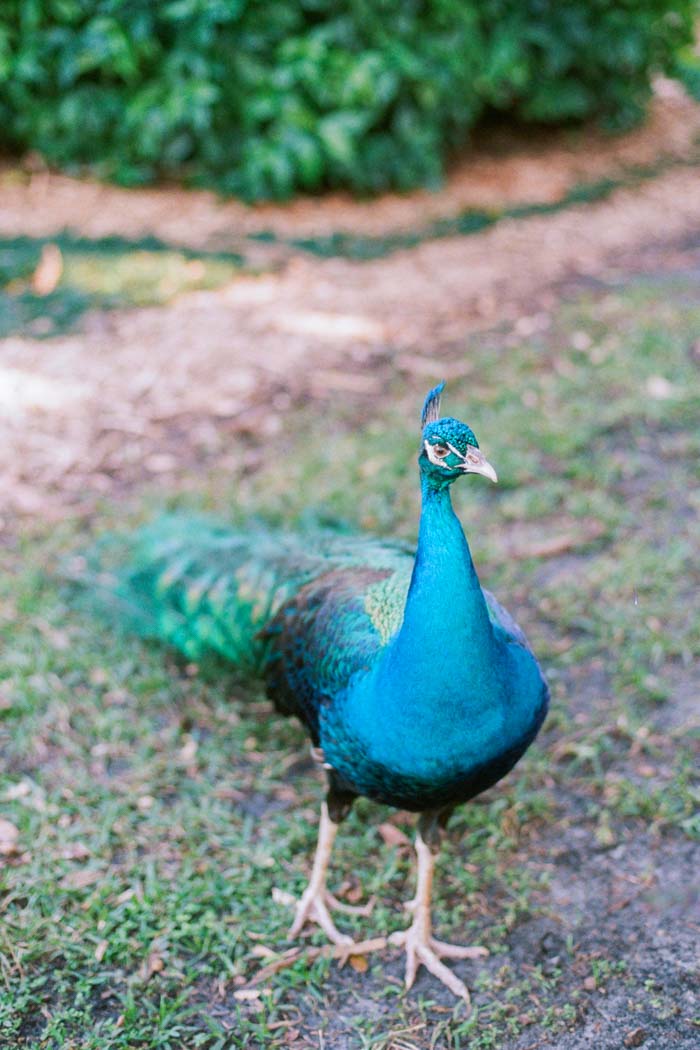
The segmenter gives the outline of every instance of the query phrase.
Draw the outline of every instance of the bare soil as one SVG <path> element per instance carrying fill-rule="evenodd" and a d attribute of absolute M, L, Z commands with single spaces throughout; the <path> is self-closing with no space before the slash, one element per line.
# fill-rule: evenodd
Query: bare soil
<path fill-rule="evenodd" d="M 571 1030 L 551 1034 L 542 1022 L 543 1004 L 535 991 L 526 1017 L 520 1014 L 521 1034 L 498 1045 L 498 1050 L 617 1050 L 641 1045 L 647 1050 L 695 1050 L 698 1045 L 698 893 L 693 881 L 699 852 L 693 844 L 646 839 L 609 848 L 599 847 L 583 829 L 572 828 L 555 846 L 545 838 L 527 843 L 528 864 L 539 855 L 548 858 L 551 880 L 547 895 L 549 913 L 519 924 L 509 939 L 507 953 L 459 966 L 459 973 L 473 987 L 479 973 L 501 981 L 504 996 L 516 976 L 539 969 L 546 977 L 563 968 L 566 980 L 557 989 L 556 1000 L 567 1003 L 579 992 L 575 1017 L 570 1018 Z M 371 1011 L 381 1032 L 385 1012 L 369 994 L 363 995 L 362 983 L 376 981 L 348 970 L 335 972 L 323 1014 L 306 1013 L 302 1032 L 313 1046 L 313 1033 L 322 1028 L 326 1046 L 338 1050 L 354 1050 L 358 1046 L 354 1019 Z M 414 1030 L 403 1035 L 406 1048 L 425 1049 L 434 1027 L 416 1017 Z M 431 982 L 430 997 L 449 1017 L 453 1003 L 448 992 Z M 389 979 L 401 983 L 404 961 L 398 957 L 383 967 Z M 593 977 L 602 961 L 621 968 L 608 977 Z M 487 999 L 473 991 L 473 1004 L 477 1009 Z M 226 1017 L 226 1007 L 219 1007 L 219 1017 Z M 402 1047 L 398 1033 L 393 1047 Z M 552 852 L 556 859 L 551 871 Z"/>
<path fill-rule="evenodd" d="M 518 321 L 520 335 L 532 334 L 564 284 L 617 280 L 626 270 L 682 268 L 700 225 L 700 165 L 687 165 L 630 188 L 620 188 L 604 201 L 570 207 L 554 214 L 504 220 L 481 233 L 433 240 L 370 262 L 292 254 L 278 269 L 238 278 L 218 290 L 184 294 L 169 305 L 89 314 L 81 330 L 50 340 L 13 336 L 0 344 L 0 443 L 5 450 L 0 467 L 3 512 L 59 516 L 80 509 L 88 510 L 100 496 L 142 477 L 172 477 L 192 463 L 233 454 L 221 444 L 222 421 L 231 434 L 256 428 L 262 422 L 256 407 L 273 404 L 283 412 L 291 397 L 342 395 L 344 391 L 379 393 L 381 380 L 361 366 L 376 355 L 391 359 L 392 368 L 431 379 L 465 366 L 442 360 L 442 353 L 469 332 Z M 0 229 L 37 228 L 38 208 L 30 185 L 15 199 L 11 223 L 0 221 Z M 125 214 L 120 191 L 100 188 L 99 193 L 114 196 L 109 211 L 113 230 Z M 186 212 L 188 198 L 157 191 L 170 211 Z M 196 228 L 199 201 L 194 197 L 189 224 Z M 98 192 L 77 182 L 71 194 Z M 538 158 L 543 175 L 553 167 L 546 157 Z M 44 216 L 44 232 L 58 221 Z M 155 210 L 151 230 L 162 230 Z"/>

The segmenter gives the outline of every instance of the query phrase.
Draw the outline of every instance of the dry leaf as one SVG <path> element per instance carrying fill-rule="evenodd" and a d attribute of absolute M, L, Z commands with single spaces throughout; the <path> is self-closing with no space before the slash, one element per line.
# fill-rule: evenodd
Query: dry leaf
<path fill-rule="evenodd" d="M 675 388 L 666 377 L 660 376 L 650 376 L 646 382 L 646 389 L 648 394 L 653 398 L 659 400 L 666 400 L 673 397 L 675 392 Z"/>
<path fill-rule="evenodd" d="M 64 889 L 76 890 L 85 888 L 99 881 L 102 877 L 102 872 L 95 869 L 79 869 L 67 873 L 60 881 L 59 885 Z"/>
<path fill-rule="evenodd" d="M 58 651 L 65 651 L 69 649 L 71 645 L 70 635 L 64 630 L 55 628 L 43 620 L 38 619 L 34 621 L 36 627 L 52 648 Z"/>
<path fill-rule="evenodd" d="M 239 1001 L 252 1001 L 260 998 L 261 994 L 262 994 L 260 989 L 252 988 L 246 988 L 235 991 L 233 994 L 235 999 Z"/>
<path fill-rule="evenodd" d="M 108 940 L 101 940 L 98 944 L 95 950 L 94 955 L 97 962 L 101 962 L 105 956 L 108 946 Z"/>
<path fill-rule="evenodd" d="M 293 907 L 296 903 L 296 898 L 289 892 L 278 887 L 273 887 L 271 896 L 274 903 L 284 907 Z M 247 935 L 254 938 L 263 936 L 247 930 Z"/>
<path fill-rule="evenodd" d="M 42 249 L 41 255 L 31 281 L 33 291 L 36 295 L 43 296 L 51 294 L 59 283 L 63 270 L 63 261 L 60 249 L 56 244 L 46 244 Z"/>
<path fill-rule="evenodd" d="M 378 827 L 379 832 L 384 842 L 387 846 L 404 847 L 411 847 L 411 841 L 405 833 L 394 825 L 386 821 Z"/>
<path fill-rule="evenodd" d="M 511 537 L 506 536 L 505 548 L 509 557 L 517 559 L 553 557 L 585 546 L 602 537 L 606 531 L 605 523 L 593 518 L 572 519 L 567 518 L 549 523 L 552 531 L 542 537 L 542 524 L 538 523 L 535 529 L 530 530 L 525 526 L 519 526 L 511 531 Z M 527 536 L 529 530 L 533 534 Z M 564 530 L 556 532 L 557 528 Z"/>
<path fill-rule="evenodd" d="M 88 858 L 91 854 L 89 849 L 81 842 L 76 843 L 71 845 L 62 850 L 61 855 L 62 859 L 69 860 L 83 860 Z"/>
<path fill-rule="evenodd" d="M 198 747 L 198 743 L 196 739 L 190 736 L 188 737 L 178 753 L 180 761 L 184 764 L 190 764 L 194 759 L 196 755 Z"/>
<path fill-rule="evenodd" d="M 144 466 L 150 471 L 154 473 L 165 473 L 173 470 L 177 467 L 178 462 L 175 456 L 169 453 L 153 453 L 144 459 Z"/>
<path fill-rule="evenodd" d="M 349 959 L 349 963 L 353 970 L 359 973 L 365 973 L 368 968 L 368 962 L 366 957 L 362 955 L 350 955 Z"/>
<path fill-rule="evenodd" d="M 270 959 L 275 957 L 277 953 L 263 944 L 255 944 L 250 953 L 253 957 Z"/>
<path fill-rule="evenodd" d="M 0 818 L 0 854 L 7 856 L 17 852 L 17 841 L 19 836 L 19 832 L 16 826 L 11 822 L 4 818 Z"/>
<path fill-rule="evenodd" d="M 655 767 L 647 763 L 643 763 L 636 766 L 636 772 L 641 776 L 645 778 L 650 778 L 655 776 L 656 772 Z"/>
<path fill-rule="evenodd" d="M 359 883 L 351 880 L 345 880 L 337 890 L 335 896 L 339 899 L 347 902 L 351 905 L 358 905 L 363 896 L 363 889 Z"/>
<path fill-rule="evenodd" d="M 151 952 L 140 968 L 139 971 L 139 976 L 144 982 L 150 980 L 153 974 L 161 972 L 164 968 L 165 964 L 161 956 L 156 952 Z"/>
<path fill-rule="evenodd" d="M 638 1028 L 631 1030 L 625 1035 L 624 1042 L 624 1046 L 633 1048 L 642 1046 L 646 1040 L 648 1032 L 643 1028 L 638 1026 Z"/>

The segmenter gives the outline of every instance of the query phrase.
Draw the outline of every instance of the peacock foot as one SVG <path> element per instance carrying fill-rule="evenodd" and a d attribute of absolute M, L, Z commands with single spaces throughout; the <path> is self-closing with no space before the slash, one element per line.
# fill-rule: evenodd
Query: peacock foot
<path fill-rule="evenodd" d="M 437 978 L 455 995 L 469 1004 L 470 998 L 467 986 L 446 966 L 441 962 L 441 958 L 462 959 L 474 959 L 488 956 L 488 950 L 478 946 L 461 946 L 449 944 L 433 938 L 430 931 L 430 919 L 428 911 L 414 906 L 415 914 L 414 922 L 407 930 L 394 932 L 389 938 L 389 943 L 405 947 L 406 957 L 405 983 L 408 990 L 413 986 L 419 965 L 423 965 L 431 974 Z"/>
<path fill-rule="evenodd" d="M 316 923 L 326 934 L 332 943 L 339 946 L 353 944 L 352 938 L 340 932 L 335 925 L 330 913 L 330 908 L 336 905 L 335 899 L 323 888 L 317 889 L 309 885 L 298 901 L 291 893 L 275 887 L 272 892 L 273 900 L 281 906 L 294 908 L 295 916 L 289 931 L 290 938 L 297 937 L 306 924 Z"/>
<path fill-rule="evenodd" d="M 355 944 L 350 936 L 339 931 L 332 919 L 329 908 L 335 906 L 339 903 L 323 887 L 319 888 L 309 885 L 304 893 L 295 906 L 295 916 L 289 931 L 290 938 L 296 937 L 307 923 L 315 923 L 321 928 L 332 943 L 350 948 Z"/>

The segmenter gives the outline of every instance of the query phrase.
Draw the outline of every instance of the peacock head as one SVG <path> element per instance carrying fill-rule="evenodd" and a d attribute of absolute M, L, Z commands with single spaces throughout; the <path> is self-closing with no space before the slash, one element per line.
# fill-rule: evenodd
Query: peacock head
<path fill-rule="evenodd" d="M 474 433 L 465 423 L 450 417 L 440 417 L 440 402 L 444 383 L 441 383 L 429 392 L 425 400 L 421 420 L 422 430 L 422 446 L 419 458 L 420 471 L 439 483 L 450 484 L 460 476 L 471 473 L 481 474 L 497 483 L 497 474 L 480 450 Z"/>

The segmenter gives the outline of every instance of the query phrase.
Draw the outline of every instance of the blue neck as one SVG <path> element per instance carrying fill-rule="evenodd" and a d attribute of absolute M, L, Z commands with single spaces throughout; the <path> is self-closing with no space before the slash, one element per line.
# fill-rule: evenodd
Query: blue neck
<path fill-rule="evenodd" d="M 536 666 L 521 647 L 508 647 L 495 636 L 463 530 L 452 508 L 449 488 L 422 468 L 422 506 L 418 546 L 400 630 L 367 673 L 357 675 L 342 705 L 329 705 L 321 737 L 327 761 L 361 791 L 394 804 L 393 798 L 425 798 L 425 785 L 463 785 L 474 771 L 497 759 L 532 729 L 535 711 L 542 708 L 542 681 Z M 392 792 L 391 785 L 401 784 L 407 793 Z M 508 651 L 513 648 L 525 656 L 519 660 Z"/>
<path fill-rule="evenodd" d="M 429 702 L 438 694 L 445 700 L 451 696 L 464 698 L 464 681 L 474 681 L 476 664 L 486 669 L 493 663 L 494 637 L 485 602 L 462 527 L 452 507 L 449 486 L 437 484 L 429 474 L 421 472 L 422 504 L 418 546 L 401 629 L 388 651 L 382 670 L 390 681 L 412 681 L 417 685 L 416 695 Z"/>

